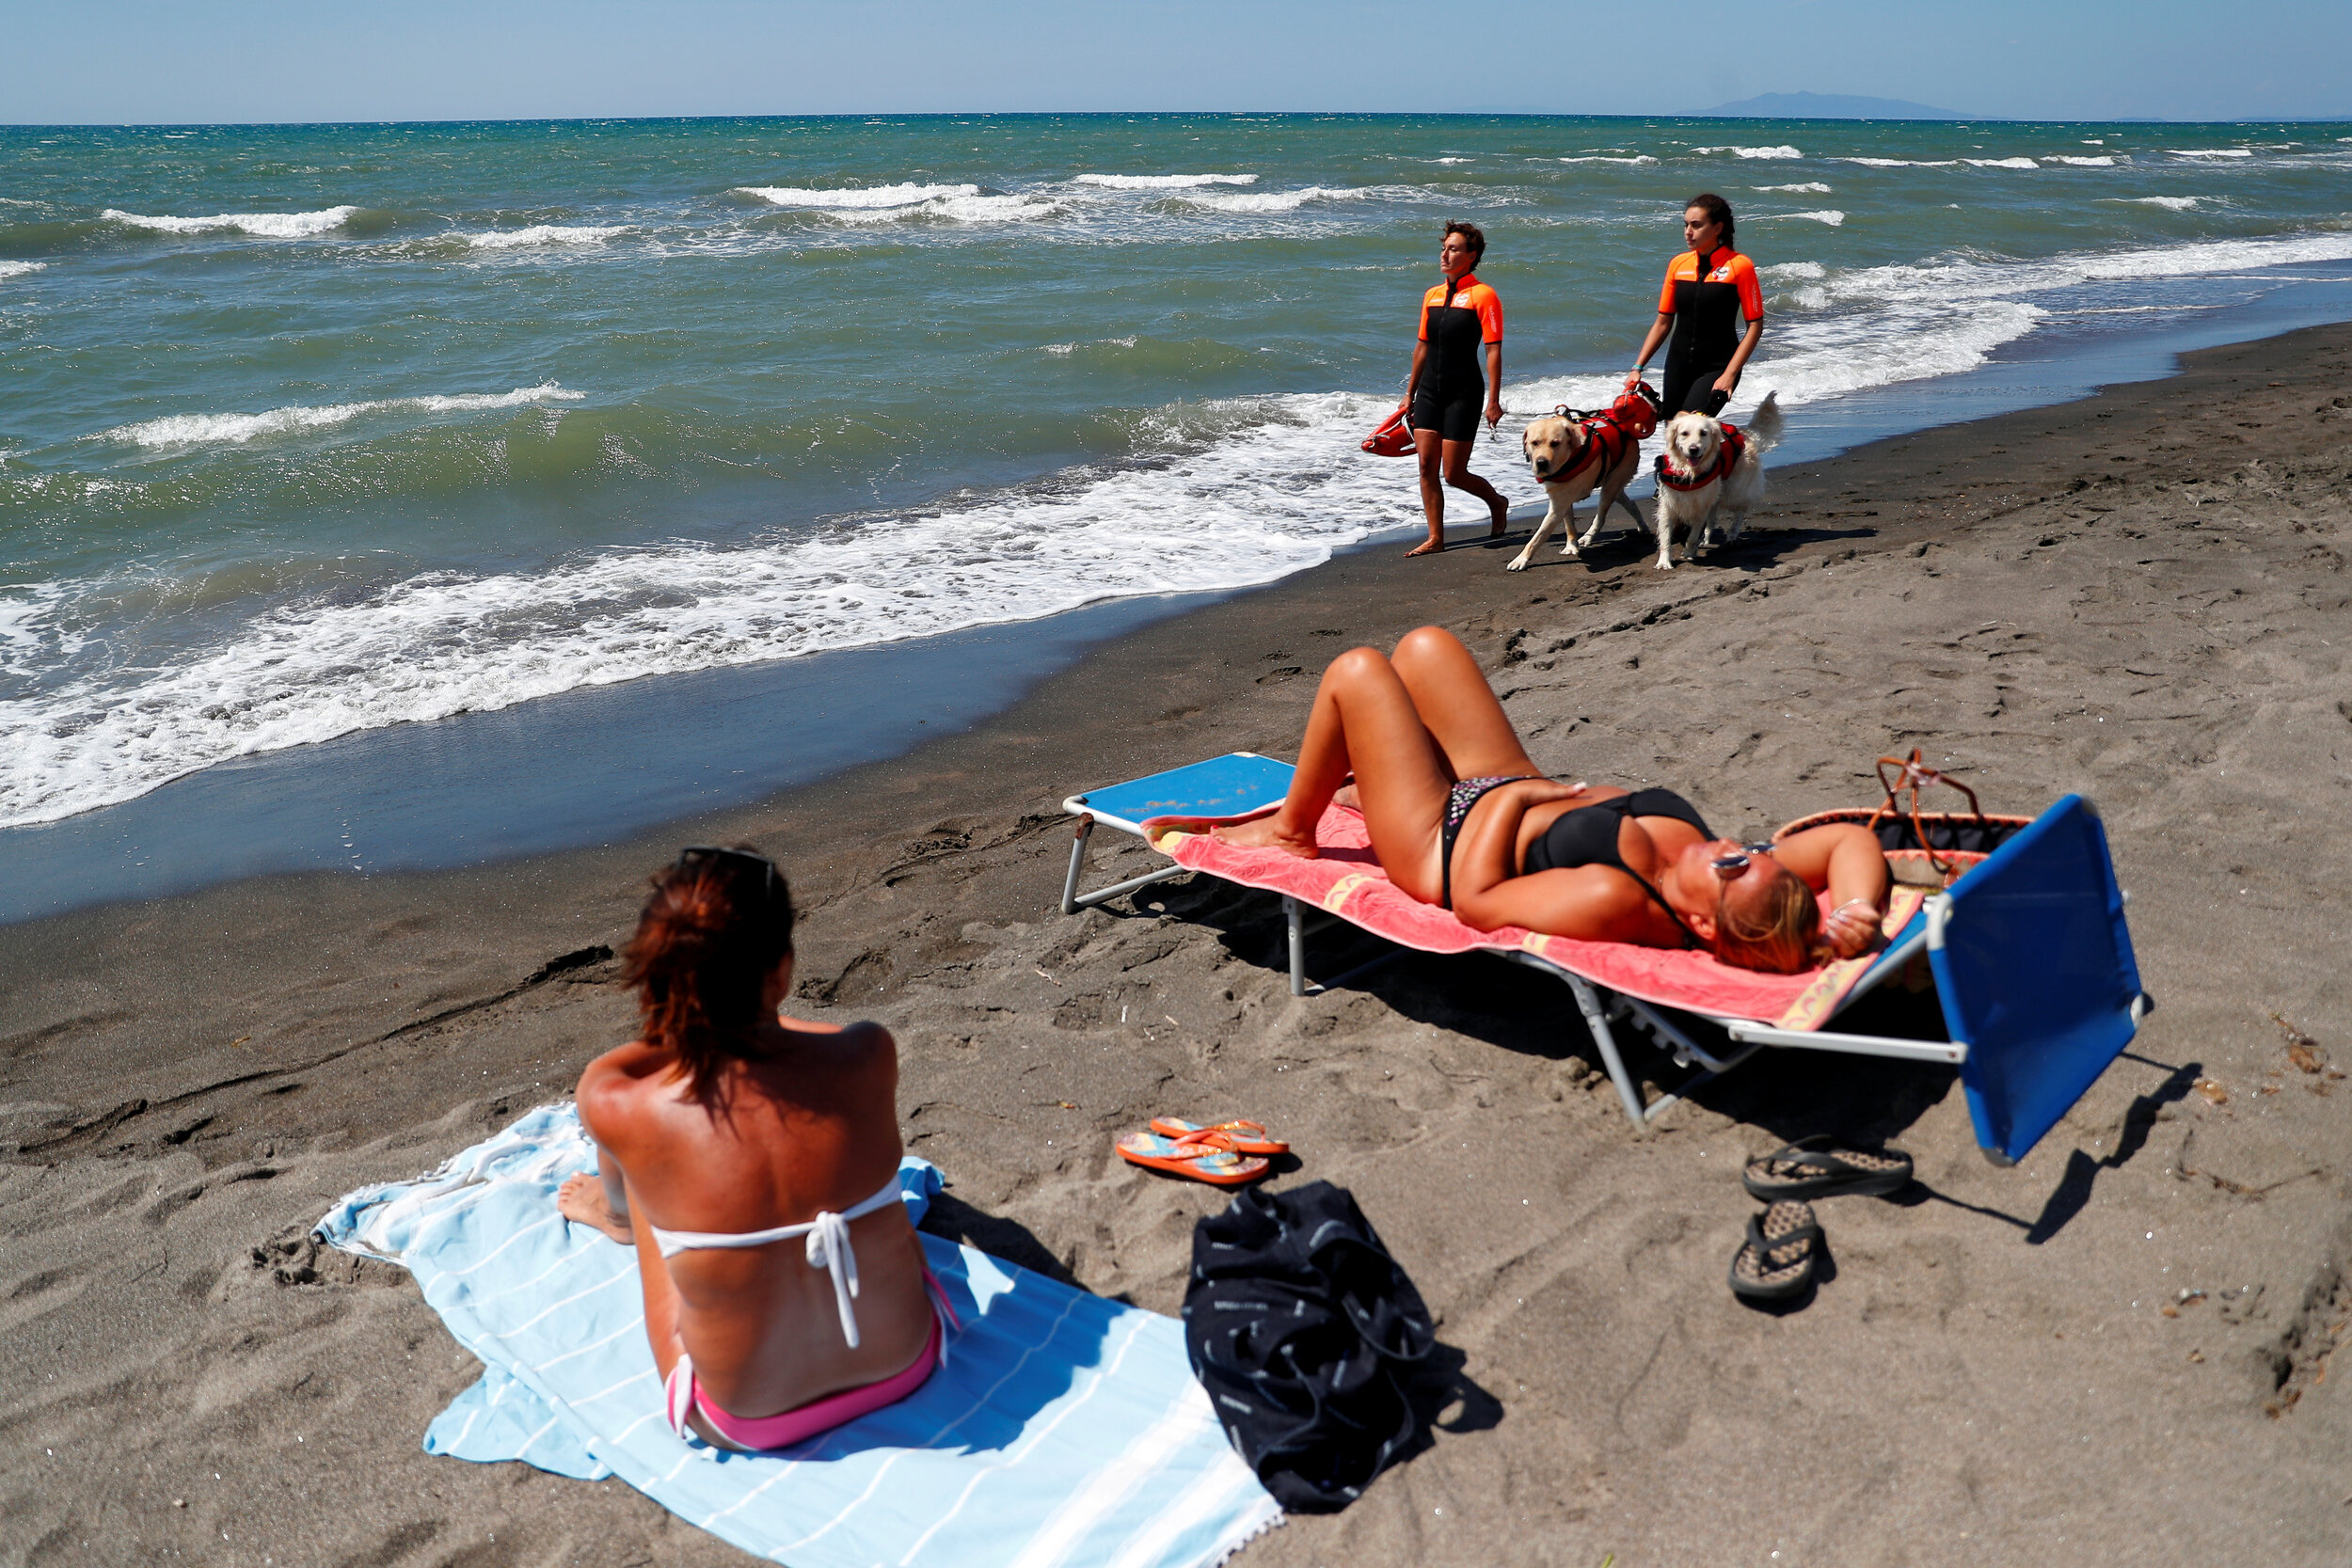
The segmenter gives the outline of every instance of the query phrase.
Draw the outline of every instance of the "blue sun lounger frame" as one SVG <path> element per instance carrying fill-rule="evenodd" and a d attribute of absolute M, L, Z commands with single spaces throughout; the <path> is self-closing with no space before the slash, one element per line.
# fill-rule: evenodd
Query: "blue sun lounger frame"
<path fill-rule="evenodd" d="M 1567 985 L 1629 1119 L 1640 1132 L 1677 1100 L 1771 1046 L 1954 1064 L 1959 1069 L 1980 1148 L 1994 1164 L 2009 1165 L 2023 1158 L 2129 1043 L 2153 1002 L 2142 989 L 2102 821 L 2089 800 L 2069 794 L 2005 843 L 1953 887 L 1931 897 L 1840 1003 L 1841 1013 L 1925 952 L 1944 1018 L 1945 1040 L 1781 1029 L 1759 1022 L 1664 1007 L 1618 993 L 1546 958 L 1517 950 L 1492 952 L 1561 979 Z M 1060 906 L 1065 915 L 1190 872 L 1174 864 L 1084 895 L 1078 892 L 1091 833 L 1099 823 L 1141 838 L 1143 821 L 1164 816 L 1240 816 L 1279 802 L 1289 785 L 1292 766 L 1253 753 L 1235 753 L 1067 798 L 1076 827 Z M 1627 1069 L 1612 1027 L 1617 1022 L 1641 1029 L 1693 1076 L 1648 1104 Z M 1306 980 L 1305 940 L 1341 921 L 1284 895 L 1292 994 L 1322 994 L 1409 950 L 1402 947 L 1319 986 Z M 1692 1017 L 1722 1028 L 1729 1047 L 1710 1052 L 1685 1024 Z"/>

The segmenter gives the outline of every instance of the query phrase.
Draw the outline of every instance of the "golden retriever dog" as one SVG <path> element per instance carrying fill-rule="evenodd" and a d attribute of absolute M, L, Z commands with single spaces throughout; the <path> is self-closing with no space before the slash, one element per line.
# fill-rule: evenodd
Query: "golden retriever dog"
<path fill-rule="evenodd" d="M 1580 546 L 1591 546 L 1613 504 L 1623 506 L 1641 529 L 1649 527 L 1637 506 L 1623 494 L 1640 468 L 1639 441 L 1625 437 L 1615 461 L 1588 450 L 1597 438 L 1585 423 L 1554 413 L 1533 420 L 1523 432 L 1522 445 L 1534 478 L 1544 485 L 1549 500 L 1548 511 L 1523 549 L 1505 566 L 1510 572 L 1526 569 L 1538 546 L 1556 524 L 1563 528 L 1563 553 L 1569 558 L 1578 557 Z M 1601 500 L 1581 542 L 1576 533 L 1574 505 L 1598 489 Z"/>
<path fill-rule="evenodd" d="M 1690 553 L 1731 543 L 1741 532 L 1747 513 L 1762 502 L 1768 489 L 1762 455 L 1779 439 L 1784 424 L 1775 393 L 1768 393 L 1740 432 L 1743 445 L 1735 461 L 1725 464 L 1724 427 L 1717 420 L 1697 412 L 1677 414 L 1664 428 L 1664 451 L 1658 460 L 1659 484 L 1654 530 L 1659 541 L 1658 569 L 1672 569 L 1677 534 L 1688 537 Z M 1717 516 L 1728 517 L 1728 528 L 1719 540 L 1714 536 Z"/>

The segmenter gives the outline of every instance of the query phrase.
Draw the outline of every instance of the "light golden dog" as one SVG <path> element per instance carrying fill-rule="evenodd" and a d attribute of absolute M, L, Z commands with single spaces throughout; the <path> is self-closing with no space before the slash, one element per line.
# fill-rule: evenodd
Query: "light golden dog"
<path fill-rule="evenodd" d="M 1640 468 L 1639 443 L 1629 438 L 1613 465 L 1603 458 L 1585 462 L 1592 437 L 1582 423 L 1554 413 L 1533 420 L 1523 432 L 1522 444 L 1534 479 L 1543 483 L 1549 499 L 1548 511 L 1523 549 L 1505 567 L 1512 572 L 1526 569 L 1538 546 L 1556 524 L 1563 528 L 1563 555 L 1573 559 L 1597 537 L 1612 505 L 1622 505 L 1632 516 L 1637 527 L 1648 528 L 1638 507 L 1623 494 Z M 1598 489 L 1599 504 L 1581 541 L 1576 534 L 1574 505 Z"/>
<path fill-rule="evenodd" d="M 1784 424 L 1775 393 L 1768 393 L 1741 431 L 1745 446 L 1735 463 L 1724 468 L 1723 427 L 1717 420 L 1696 412 L 1680 413 L 1666 424 L 1654 531 L 1659 539 L 1658 569 L 1672 569 L 1675 543 L 1678 531 L 1688 536 L 1690 553 L 1733 542 L 1743 529 L 1746 514 L 1763 501 L 1767 487 L 1763 455 L 1778 439 Z M 1728 529 L 1719 541 L 1714 537 L 1717 515 L 1728 515 Z"/>

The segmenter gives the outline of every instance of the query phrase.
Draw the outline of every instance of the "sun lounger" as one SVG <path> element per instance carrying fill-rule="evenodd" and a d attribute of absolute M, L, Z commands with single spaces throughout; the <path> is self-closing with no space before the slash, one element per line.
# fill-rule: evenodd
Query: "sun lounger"
<path fill-rule="evenodd" d="M 1245 752 L 1071 797 L 1064 805 L 1079 820 L 1062 902 L 1066 913 L 1191 870 L 1282 895 L 1294 995 L 1344 985 L 1370 963 L 1316 988 L 1306 980 L 1306 937 L 1343 921 L 1409 950 L 1436 953 L 1488 952 L 1564 980 L 1635 1128 L 1644 1129 L 1676 1101 L 1770 1046 L 1949 1063 L 1959 1067 L 1981 1148 L 1998 1164 L 2021 1159 L 2126 1045 L 2152 1004 L 2141 989 L 2103 830 L 2090 803 L 2076 795 L 2060 800 L 1945 893 L 1897 887 L 1881 952 L 1788 977 L 1724 966 L 1709 955 L 1545 936 L 1515 928 L 1482 932 L 1393 887 L 1376 863 L 1359 814 L 1334 805 L 1317 827 L 1323 857 L 1305 862 L 1278 850 L 1236 848 L 1207 834 L 1210 821 L 1252 815 L 1278 802 L 1288 784 L 1288 766 Z M 1865 995 L 1898 975 L 1915 984 L 1922 953 L 1942 1009 L 1942 1039 L 1842 1033 L 1825 1027 Z M 1077 893 L 1089 836 L 1098 822 L 1141 837 L 1173 863 L 1089 895 Z M 1648 1104 L 1624 1061 L 1612 1025 L 1625 1022 L 1645 1032 L 1693 1076 Z"/>

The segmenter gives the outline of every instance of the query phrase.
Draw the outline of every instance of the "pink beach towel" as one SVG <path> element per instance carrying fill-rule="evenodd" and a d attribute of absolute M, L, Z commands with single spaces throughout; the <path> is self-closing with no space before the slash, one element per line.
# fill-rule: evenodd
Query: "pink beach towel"
<path fill-rule="evenodd" d="M 1820 1027 L 1873 961 L 1871 955 L 1839 961 L 1790 975 L 1765 974 L 1724 965 L 1708 953 L 1540 935 L 1516 927 L 1483 932 L 1395 887 L 1375 861 L 1361 814 L 1337 805 L 1327 808 L 1316 829 L 1321 858 L 1306 862 L 1279 849 L 1235 847 L 1210 835 L 1211 819 L 1163 816 L 1141 824 L 1152 846 L 1182 865 L 1247 886 L 1288 895 L 1401 945 L 1433 953 L 1454 954 L 1482 949 L 1522 949 L 1626 995 L 1721 1019 L 1748 1020 L 1807 1032 Z M 1890 938 L 1909 923 L 1925 900 L 1921 889 L 1898 885 L 1882 929 Z"/>

